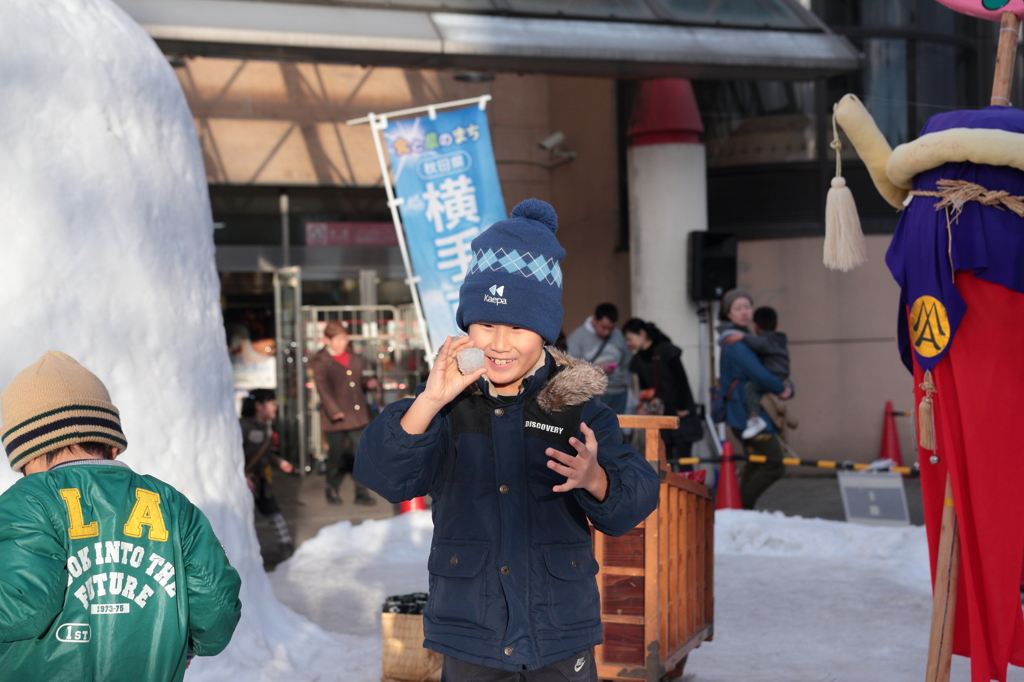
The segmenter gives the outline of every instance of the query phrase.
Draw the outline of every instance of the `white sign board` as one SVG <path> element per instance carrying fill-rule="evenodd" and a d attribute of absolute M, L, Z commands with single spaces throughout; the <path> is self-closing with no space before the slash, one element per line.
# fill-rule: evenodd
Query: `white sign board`
<path fill-rule="evenodd" d="M 847 521 L 870 525 L 904 526 L 910 524 L 909 513 L 902 474 L 890 472 L 868 472 L 837 472 Z"/>

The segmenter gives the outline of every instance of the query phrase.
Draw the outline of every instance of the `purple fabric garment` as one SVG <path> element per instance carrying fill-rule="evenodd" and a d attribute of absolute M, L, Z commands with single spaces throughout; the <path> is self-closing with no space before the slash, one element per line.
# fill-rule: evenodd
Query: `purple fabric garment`
<path fill-rule="evenodd" d="M 957 328 L 967 308 L 954 283 L 949 254 L 949 236 L 945 210 L 934 210 L 939 198 L 915 196 L 901 215 L 886 257 L 886 263 L 901 289 L 897 326 L 898 341 L 903 362 L 912 372 L 911 351 L 925 371 L 932 369 L 948 351 Z M 968 201 L 957 222 L 952 223 L 952 259 L 955 270 L 972 270 L 977 277 L 1024 294 L 1024 267 L 1019 260 L 1024 253 L 1024 219 L 1009 211 Z M 1004 190 L 1013 195 L 1024 196 L 1024 172 L 1010 167 L 962 163 L 949 163 L 915 176 L 913 184 L 915 190 L 936 191 L 939 179 L 967 180 L 991 191 Z M 954 111 L 933 116 L 922 130 L 921 135 L 954 128 L 989 128 L 1024 134 L 1024 111 L 1009 107 L 992 106 L 979 110 Z"/>

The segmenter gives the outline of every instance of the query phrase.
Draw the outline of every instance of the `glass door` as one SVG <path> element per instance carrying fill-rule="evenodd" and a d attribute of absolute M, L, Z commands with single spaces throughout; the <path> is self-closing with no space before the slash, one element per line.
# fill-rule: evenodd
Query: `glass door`
<path fill-rule="evenodd" d="M 296 266 L 275 270 L 273 279 L 276 335 L 278 426 L 281 456 L 296 465 L 301 473 L 305 473 L 306 458 L 304 394 L 305 370 L 301 326 L 298 322 L 302 300 L 301 268 Z"/>

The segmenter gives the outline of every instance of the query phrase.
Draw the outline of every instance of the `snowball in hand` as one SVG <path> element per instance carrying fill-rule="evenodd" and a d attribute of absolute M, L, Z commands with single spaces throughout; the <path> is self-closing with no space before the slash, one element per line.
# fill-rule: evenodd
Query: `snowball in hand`
<path fill-rule="evenodd" d="M 469 347 L 461 350 L 456 354 L 456 358 L 459 370 L 463 375 L 467 375 L 478 370 L 484 366 L 484 354 L 481 349 L 473 347 Z"/>

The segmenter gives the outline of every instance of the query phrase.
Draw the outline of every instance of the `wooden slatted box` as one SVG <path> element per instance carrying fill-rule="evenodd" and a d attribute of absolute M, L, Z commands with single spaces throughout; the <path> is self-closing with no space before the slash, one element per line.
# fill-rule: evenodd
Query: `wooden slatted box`
<path fill-rule="evenodd" d="M 644 429 L 646 434 L 645 457 L 659 472 L 661 479 L 659 507 L 640 526 L 624 536 L 615 539 L 593 530 L 595 555 L 600 565 L 598 584 L 601 596 L 604 643 L 595 650 L 599 677 L 603 680 L 642 680 L 654 682 L 666 676 L 678 676 L 689 652 L 712 637 L 713 608 L 713 541 L 714 503 L 709 488 L 677 474 L 671 473 L 665 459 L 664 445 L 658 434 L 658 429 L 675 428 L 677 418 L 621 415 L 619 424 L 624 428 Z"/>

